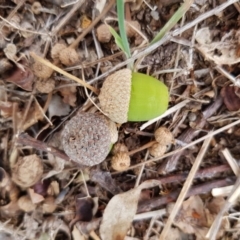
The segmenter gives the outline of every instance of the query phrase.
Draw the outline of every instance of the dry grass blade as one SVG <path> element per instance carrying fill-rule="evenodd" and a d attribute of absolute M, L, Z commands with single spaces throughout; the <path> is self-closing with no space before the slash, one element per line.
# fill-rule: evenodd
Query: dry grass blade
<path fill-rule="evenodd" d="M 210 135 L 204 142 L 201 149 L 200 150 L 196 159 L 186 180 L 177 200 L 171 213 L 170 214 L 162 232 L 159 239 L 161 240 L 165 240 L 172 224 L 186 196 L 191 186 L 196 173 L 207 150 L 212 137 Z"/>
<path fill-rule="evenodd" d="M 75 81 L 83 86 L 87 87 L 89 89 L 94 92 L 94 93 L 98 95 L 98 89 L 97 89 L 92 86 L 88 84 L 82 80 L 70 74 L 58 67 L 48 61 L 44 59 L 32 52 L 30 54 L 31 58 L 32 57 L 37 61 L 38 61 L 49 67 L 63 75 Z"/>
<path fill-rule="evenodd" d="M 236 201 L 240 193 L 240 177 L 239 175 L 232 189 L 226 202 L 221 210 L 218 214 L 213 223 L 207 235 L 206 236 L 207 239 L 211 240 L 215 240 L 221 224 L 222 220 L 222 219 L 227 211 Z"/>
<path fill-rule="evenodd" d="M 238 176 L 240 171 L 239 166 L 236 160 L 236 159 L 233 158 L 228 148 L 226 148 L 221 151 L 228 163 L 232 169 L 232 170 L 236 176 Z"/>

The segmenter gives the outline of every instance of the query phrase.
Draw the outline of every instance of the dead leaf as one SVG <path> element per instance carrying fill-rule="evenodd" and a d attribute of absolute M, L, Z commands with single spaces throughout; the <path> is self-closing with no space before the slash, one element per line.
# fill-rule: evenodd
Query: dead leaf
<path fill-rule="evenodd" d="M 13 110 L 13 102 L 7 101 L 1 101 L 0 99 L 0 115 L 4 118 L 8 118 L 12 116 Z"/>
<path fill-rule="evenodd" d="M 200 45 L 196 46 L 206 59 L 214 61 L 216 65 L 221 65 L 225 64 L 230 65 L 240 62 L 240 58 L 238 55 L 238 47 L 239 49 L 238 41 L 239 31 L 233 30 L 224 34 L 221 39 L 220 41 L 215 41 L 213 40 L 214 36 L 213 31 L 214 33 L 214 30 L 210 30 L 207 26 L 206 28 L 199 29 L 196 34 L 196 39 L 199 44 Z"/>
<path fill-rule="evenodd" d="M 59 89 L 59 91 L 61 94 L 63 98 L 63 102 L 70 105 L 70 106 L 75 107 L 76 105 L 76 93 L 77 91 L 76 86 L 71 86 L 67 87 L 64 87 Z"/>
<path fill-rule="evenodd" d="M 57 95 L 54 95 L 52 98 L 48 108 L 48 114 L 50 119 L 54 116 L 63 116 L 68 115 L 71 110 L 69 104 L 64 103 L 61 97 Z"/>
<path fill-rule="evenodd" d="M 35 192 L 34 191 L 31 187 L 30 189 L 29 187 L 28 192 L 31 199 L 32 203 L 36 204 L 41 202 L 44 201 L 45 198 L 41 195 Z"/>
<path fill-rule="evenodd" d="M 73 230 L 72 231 L 73 240 L 86 240 L 86 239 L 80 232 L 77 227 L 74 226 Z"/>
<path fill-rule="evenodd" d="M 218 211 L 221 207 L 225 200 L 220 198 L 213 200 L 205 207 L 202 200 L 199 196 L 192 196 L 182 204 L 182 207 L 179 212 L 177 216 L 174 220 L 174 225 L 180 228 L 184 233 L 191 234 L 195 234 L 198 240 L 206 239 L 204 238 L 207 233 L 217 214 L 213 214 L 207 207 L 212 207 L 213 212 Z M 225 229 L 229 228 L 229 223 L 227 219 L 222 221 L 222 225 L 221 231 L 218 232 L 218 237 L 221 237 Z M 168 212 L 170 212 L 174 204 L 170 203 L 167 208 Z"/>
<path fill-rule="evenodd" d="M 23 126 L 21 126 L 22 124 L 22 120 L 21 122 L 24 113 L 22 112 L 17 112 L 17 119 L 18 117 L 17 126 L 18 129 L 22 128 L 22 130 L 26 130 L 27 129 L 38 122 L 40 120 L 42 120 L 43 116 L 43 114 L 39 107 L 35 102 L 32 107 L 31 105 L 26 118 L 24 122 L 23 121 Z"/>
<path fill-rule="evenodd" d="M 126 235 L 128 230 L 130 227 L 137 210 L 138 201 L 141 193 L 142 189 L 147 188 L 153 187 L 160 184 L 160 182 L 153 180 L 149 180 L 144 182 L 136 188 L 131 190 L 127 192 L 122 193 L 115 196 L 110 200 L 104 212 L 100 229 L 100 235 L 102 239 L 107 240 L 123 240 Z"/>
<path fill-rule="evenodd" d="M 224 86 L 221 91 L 221 95 L 223 98 L 224 103 L 228 110 L 231 111 L 238 111 L 240 108 L 240 100 L 239 95 L 240 89 L 238 87 L 234 86 Z"/>
<path fill-rule="evenodd" d="M 32 87 L 34 79 L 34 75 L 30 69 L 26 67 L 25 66 L 25 71 L 21 70 L 23 69 L 17 68 L 11 72 L 13 73 L 9 76 L 9 77 L 5 79 L 8 82 L 10 82 L 15 84 L 21 88 L 27 91 L 32 91 Z"/>
<path fill-rule="evenodd" d="M 56 239 L 56 237 L 57 233 L 61 231 L 66 234 L 67 238 L 64 239 L 71 239 L 71 233 L 69 228 L 64 221 L 56 216 L 57 217 L 50 217 L 46 219 L 43 223 L 42 230 L 43 228 L 43 232 L 46 232 L 50 234 L 51 235 L 51 239 Z"/>

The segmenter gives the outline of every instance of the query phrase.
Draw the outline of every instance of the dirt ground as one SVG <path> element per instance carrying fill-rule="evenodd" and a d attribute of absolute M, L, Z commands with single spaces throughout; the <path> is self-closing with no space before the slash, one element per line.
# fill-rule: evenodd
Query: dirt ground
<path fill-rule="evenodd" d="M 186 11 L 182 18 L 155 43 L 150 44 L 153 39 L 183 4 L 180 0 L 125 0 L 126 30 L 132 56 L 127 58 L 110 32 L 108 25 L 119 33 L 117 8 L 115 0 L 15 0 L 0 0 L 0 240 L 50 240 L 55 239 L 92 240 L 165 240 L 240 239 L 239 164 L 240 121 L 239 117 L 240 103 L 240 30 L 240 3 L 236 0 L 205 0 L 185 1 Z M 101 96 L 107 76 L 132 66 L 134 71 L 152 76 L 167 86 L 169 95 L 167 111 L 148 121 L 129 121 L 126 114 L 125 120 L 115 120 L 105 108 Z M 113 101 L 122 96 L 114 109 L 116 116 L 122 114 L 122 102 L 129 104 L 130 93 L 125 89 L 127 73 L 119 72 L 116 86 L 107 91 L 109 96 L 113 93 Z M 153 90 L 149 94 L 144 87 L 140 95 L 153 97 L 151 105 L 164 104 L 155 100 Z M 132 71 L 127 70 L 130 74 L 130 92 Z"/>

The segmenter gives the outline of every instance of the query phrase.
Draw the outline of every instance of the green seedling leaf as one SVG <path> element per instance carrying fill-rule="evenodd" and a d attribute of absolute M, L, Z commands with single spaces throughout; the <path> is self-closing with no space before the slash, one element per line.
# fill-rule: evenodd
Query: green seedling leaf
<path fill-rule="evenodd" d="M 124 6 L 124 1 L 122 0 L 117 0 L 117 8 L 118 22 L 120 34 L 122 41 L 122 42 L 124 49 L 125 55 L 126 53 L 127 58 L 130 58 L 131 56 L 130 48 L 129 46 L 128 39 L 126 34 L 125 23 Z"/>
<path fill-rule="evenodd" d="M 182 5 L 173 15 L 170 19 L 161 30 L 150 43 L 150 45 L 151 45 L 157 42 L 162 39 L 163 36 L 172 29 L 172 28 L 183 16 L 189 9 L 193 2 L 193 0 L 186 0 Z"/>
<path fill-rule="evenodd" d="M 118 47 L 124 52 L 125 52 L 126 55 L 126 51 L 125 51 L 123 43 L 121 38 L 118 34 L 112 27 L 108 25 L 108 27 L 110 31 L 113 36 Z"/>

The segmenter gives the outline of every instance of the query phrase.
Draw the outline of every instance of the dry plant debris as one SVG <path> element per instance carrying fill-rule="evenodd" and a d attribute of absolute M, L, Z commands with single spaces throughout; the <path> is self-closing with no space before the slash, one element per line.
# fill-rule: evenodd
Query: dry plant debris
<path fill-rule="evenodd" d="M 47 0 L 36 1 L 28 0 L 2 0 L 0 4 L 0 233 L 0 239 L 13 240 L 109 239 L 154 240 L 182 239 L 235 240 L 240 239 L 239 163 L 240 121 L 239 75 L 240 71 L 240 5 L 238 0 L 210 1 L 203 0 L 185 1 L 192 6 L 170 32 L 154 44 L 148 45 L 182 4 L 180 0 L 162 1 L 149 0 L 125 1 L 125 25 L 132 54 L 131 59 L 126 59 L 110 33 L 108 24 L 118 33 L 116 0 L 87 1 Z M 132 64 L 137 72 L 150 75 L 164 83 L 169 91 L 168 111 L 147 122 L 136 122 L 128 118 L 132 86 L 132 72 L 126 68 Z M 103 91 L 111 101 L 103 100 Z M 116 75 L 120 78 L 116 81 L 111 77 Z M 159 105 L 157 99 L 153 98 L 154 104 Z M 124 102 L 117 99 L 121 94 Z"/>

